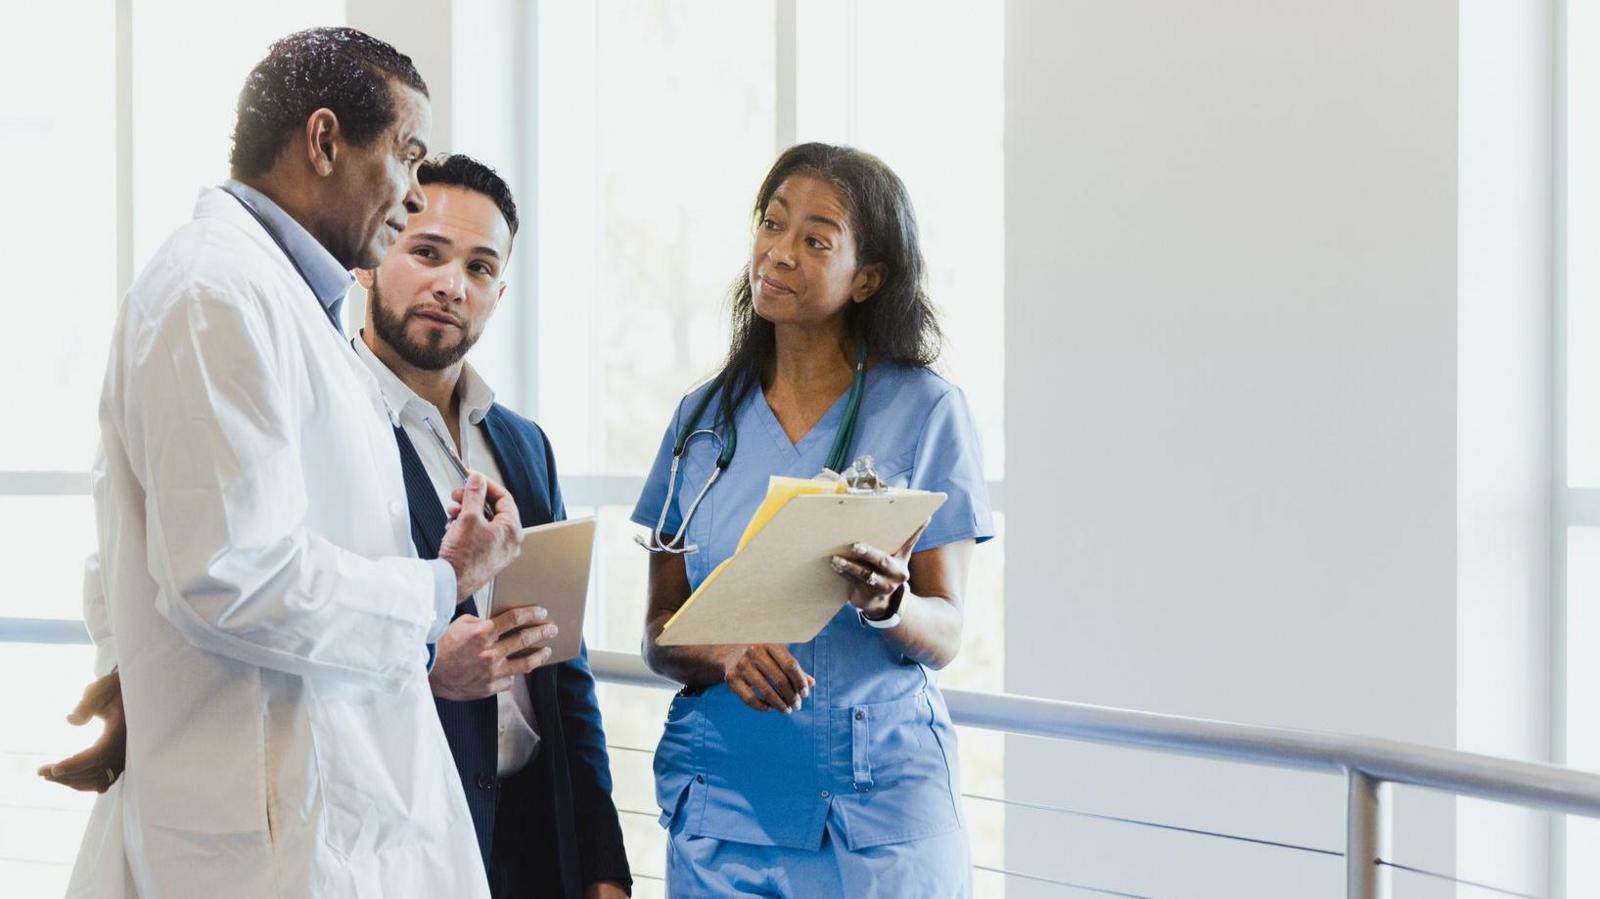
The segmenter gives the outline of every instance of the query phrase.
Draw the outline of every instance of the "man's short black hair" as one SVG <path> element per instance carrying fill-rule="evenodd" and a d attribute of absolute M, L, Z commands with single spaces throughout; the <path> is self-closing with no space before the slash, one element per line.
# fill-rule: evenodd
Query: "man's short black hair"
<path fill-rule="evenodd" d="M 230 164 L 235 178 L 263 175 L 314 111 L 326 107 L 336 115 L 343 134 L 354 144 L 362 147 L 392 126 L 397 115 L 390 82 L 395 80 L 427 96 L 429 90 L 410 59 L 386 42 L 349 27 L 323 27 L 300 31 L 276 41 L 248 76 L 239 97 Z"/>
<path fill-rule="evenodd" d="M 494 169 L 464 154 L 452 154 L 433 157 L 423 162 L 418 171 L 418 180 L 421 185 L 436 184 L 459 187 L 485 195 L 494 202 L 506 220 L 512 236 L 516 235 L 519 223 L 516 205 L 508 185 Z"/>

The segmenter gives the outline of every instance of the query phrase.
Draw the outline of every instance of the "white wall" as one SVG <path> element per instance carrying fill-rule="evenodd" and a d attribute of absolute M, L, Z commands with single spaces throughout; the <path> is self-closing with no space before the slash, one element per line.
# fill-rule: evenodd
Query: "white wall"
<path fill-rule="evenodd" d="M 1457 741 L 1457 4 L 1443 0 L 1211 0 L 1205 3 L 1012 1 L 1007 8 L 1008 690 L 1255 723 L 1377 734 L 1443 746 Z M 1011 796 L 1333 848 L 1342 848 L 1343 784 L 1336 779 L 1017 739 L 1008 747 Z M 1016 811 L 1010 820 L 1007 867 L 1160 897 L 1342 896 L 1341 859 Z M 1454 803 L 1444 797 L 1399 791 L 1394 852 L 1406 863 L 1449 870 L 1456 856 Z M 1406 897 L 1446 895 L 1438 885 L 1403 875 L 1395 883 Z M 1013 881 L 1008 895 L 1060 895 Z"/>
<path fill-rule="evenodd" d="M 453 0 L 345 0 L 346 23 L 390 43 L 408 55 L 428 85 L 431 99 L 432 131 L 431 152 L 452 147 L 452 95 L 451 32 Z"/>

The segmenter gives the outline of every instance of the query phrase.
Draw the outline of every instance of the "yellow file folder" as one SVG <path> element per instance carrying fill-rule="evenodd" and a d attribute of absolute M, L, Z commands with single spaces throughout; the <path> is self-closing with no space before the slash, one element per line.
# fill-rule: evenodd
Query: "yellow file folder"
<path fill-rule="evenodd" d="M 848 598 L 849 583 L 833 570 L 828 560 L 859 541 L 893 553 L 945 502 L 946 494 L 896 489 L 877 494 L 849 494 L 841 482 L 773 477 L 767 495 L 742 535 L 735 554 L 713 570 L 665 626 L 657 642 L 663 645 L 691 645 L 808 642 L 837 614 Z"/>

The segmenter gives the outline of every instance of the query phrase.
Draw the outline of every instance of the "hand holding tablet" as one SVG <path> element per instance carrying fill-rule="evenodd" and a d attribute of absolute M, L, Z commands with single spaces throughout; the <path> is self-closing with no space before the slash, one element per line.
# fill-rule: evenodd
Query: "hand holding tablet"
<path fill-rule="evenodd" d="M 552 642 L 533 646 L 529 651 L 535 651 L 544 645 L 550 645 L 554 653 L 544 664 L 556 664 L 576 658 L 580 649 L 596 525 L 593 516 L 535 526 L 523 530 L 521 554 L 496 577 L 491 609 L 485 611 L 491 617 L 517 607 L 536 605 L 548 610 L 547 621 L 556 625 L 560 632 Z"/>

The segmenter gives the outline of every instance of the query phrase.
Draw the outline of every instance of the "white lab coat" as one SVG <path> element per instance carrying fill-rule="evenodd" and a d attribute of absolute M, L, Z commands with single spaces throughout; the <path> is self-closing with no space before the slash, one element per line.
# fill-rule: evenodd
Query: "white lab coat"
<path fill-rule="evenodd" d="M 197 202 L 195 217 L 161 248 L 125 298 L 115 328 L 101 403 L 103 474 L 93 484 L 109 622 L 97 624 L 92 588 L 86 615 L 105 661 L 119 665 L 129 729 L 127 769 L 116 791 L 98 802 L 74 883 L 100 879 L 108 896 L 121 893 L 103 819 L 120 813 L 128 871 L 144 899 L 172 897 L 488 897 L 486 880 L 463 793 L 427 687 L 424 645 L 439 616 L 433 569 L 414 557 L 398 449 L 376 384 L 275 242 L 234 198 L 210 189 Z"/>

